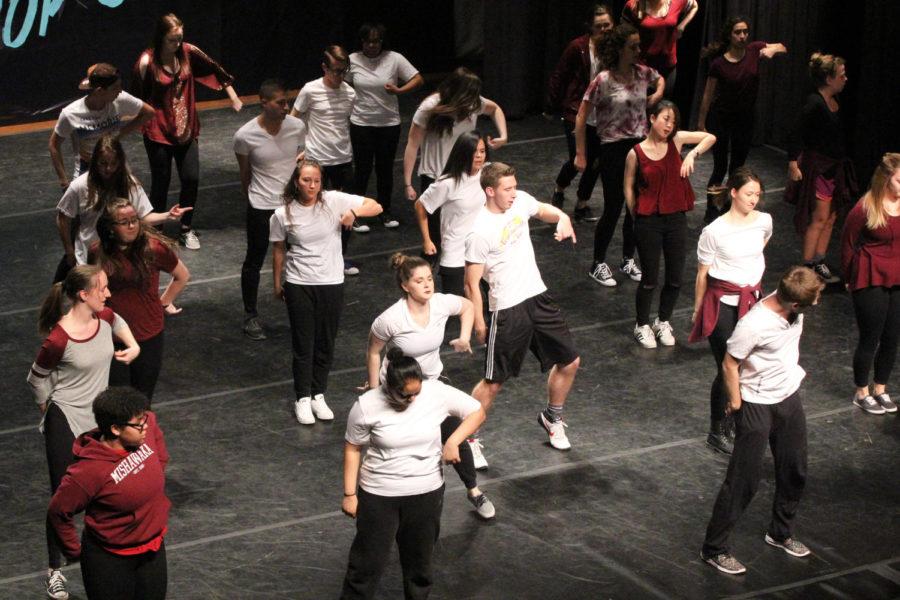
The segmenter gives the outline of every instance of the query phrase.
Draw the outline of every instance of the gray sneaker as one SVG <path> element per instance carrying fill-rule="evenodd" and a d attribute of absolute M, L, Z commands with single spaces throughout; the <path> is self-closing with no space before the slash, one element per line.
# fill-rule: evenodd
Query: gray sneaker
<path fill-rule="evenodd" d="M 267 339 L 264 329 L 257 316 L 246 317 L 244 321 L 243 331 L 246 336 L 252 340 L 263 340 Z"/>
<path fill-rule="evenodd" d="M 895 413 L 898 409 L 896 404 L 892 401 L 890 397 L 887 393 L 879 394 L 873 397 L 879 403 L 886 413 Z"/>
<path fill-rule="evenodd" d="M 495 508 L 491 501 L 483 493 L 473 497 L 467 494 L 467 498 L 474 506 L 480 518 L 487 520 L 494 518 L 495 514 Z"/>
<path fill-rule="evenodd" d="M 765 542 L 770 545 L 783 549 L 787 553 L 796 557 L 805 557 L 811 554 L 811 551 L 802 543 L 790 537 L 780 542 L 773 538 L 767 533 L 765 536 Z"/>
<path fill-rule="evenodd" d="M 703 561 L 724 573 L 735 575 L 746 573 L 746 567 L 729 553 L 724 553 L 713 556 L 706 556 L 701 552 L 700 556 Z"/>
<path fill-rule="evenodd" d="M 860 398 L 854 394 L 853 404 L 860 408 L 866 413 L 878 415 L 884 414 L 886 411 L 884 407 L 870 395 L 866 395 L 864 398 Z"/>

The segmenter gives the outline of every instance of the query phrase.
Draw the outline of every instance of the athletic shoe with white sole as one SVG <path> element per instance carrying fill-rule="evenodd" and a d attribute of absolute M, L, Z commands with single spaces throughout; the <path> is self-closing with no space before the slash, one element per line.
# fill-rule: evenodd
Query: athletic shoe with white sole
<path fill-rule="evenodd" d="M 480 438 L 468 438 L 467 442 L 472 453 L 473 457 L 474 468 L 477 470 L 486 470 L 488 467 L 488 463 L 482 452 L 483 447 Z"/>
<path fill-rule="evenodd" d="M 334 414 L 325 402 L 324 394 L 316 394 L 312 399 L 310 405 L 311 405 L 311 409 L 316 418 L 322 421 L 329 421 L 334 419 Z"/>
<path fill-rule="evenodd" d="M 370 231 L 370 227 L 366 224 L 362 222 L 355 220 L 352 225 L 352 230 L 357 233 L 367 233 Z"/>
<path fill-rule="evenodd" d="M 613 287 L 617 285 L 616 281 L 613 277 L 612 273 L 607 263 L 602 262 L 600 263 L 594 263 L 589 274 L 589 275 L 593 280 L 602 285 L 608 287 Z"/>
<path fill-rule="evenodd" d="M 491 501 L 483 493 L 476 496 L 467 495 L 468 501 L 473 504 L 479 517 L 486 520 L 494 518 L 495 514 L 495 508 Z"/>
<path fill-rule="evenodd" d="M 394 228 L 399 227 L 400 224 L 398 220 L 393 217 L 390 213 L 385 212 L 378 216 L 380 220 L 385 228 Z"/>
<path fill-rule="evenodd" d="M 47 575 L 46 588 L 47 596 L 52 599 L 57 600 L 66 600 L 70 597 L 66 587 L 67 580 L 60 570 L 50 568 Z"/>
<path fill-rule="evenodd" d="M 344 274 L 350 276 L 354 276 L 359 275 L 360 271 L 358 267 L 353 263 L 347 260 L 344 260 Z"/>
<path fill-rule="evenodd" d="M 550 440 L 551 446 L 559 450 L 569 450 L 571 446 L 564 429 L 568 426 L 561 420 L 553 422 L 547 419 L 543 410 L 538 415 L 538 423 L 547 431 Z"/>
<path fill-rule="evenodd" d="M 770 545 L 780 548 L 790 555 L 797 557 L 805 557 L 810 555 L 812 551 L 802 543 L 790 537 L 780 542 L 771 537 L 767 532 L 764 538 L 765 542 Z"/>
<path fill-rule="evenodd" d="M 637 282 L 641 281 L 642 272 L 635 262 L 633 258 L 628 258 L 623 260 L 619 270 L 626 275 L 632 280 Z"/>
<path fill-rule="evenodd" d="M 675 346 L 675 340 L 671 324 L 667 321 L 660 321 L 657 317 L 652 326 L 652 330 L 658 342 L 664 346 Z"/>
<path fill-rule="evenodd" d="M 874 396 L 874 399 L 879 403 L 886 413 L 895 413 L 898 409 L 896 404 L 891 400 L 890 396 L 886 393 L 882 393 Z"/>
<path fill-rule="evenodd" d="M 645 348 L 651 349 L 657 347 L 657 342 L 654 333 L 649 325 L 645 325 L 641 326 L 636 324 L 633 331 L 634 338 L 639 344 Z"/>
<path fill-rule="evenodd" d="M 735 575 L 746 573 L 746 567 L 733 556 L 729 553 L 724 553 L 713 556 L 706 556 L 701 552 L 700 556 L 703 561 L 724 573 Z"/>
<path fill-rule="evenodd" d="M 311 397 L 302 397 L 297 400 L 294 407 L 295 415 L 300 424 L 311 425 L 315 423 L 315 418 L 314 418 L 311 406 Z"/>
<path fill-rule="evenodd" d="M 199 250 L 201 246 L 199 240 L 198 235 L 192 230 L 182 231 L 179 237 L 179 243 L 189 250 Z"/>
<path fill-rule="evenodd" d="M 860 408 L 866 413 L 880 415 L 886 412 L 884 407 L 870 395 L 867 395 L 863 398 L 859 398 L 855 393 L 854 395 L 853 404 Z"/>
<path fill-rule="evenodd" d="M 267 336 L 266 336 L 265 331 L 258 317 L 256 316 L 253 316 L 245 318 L 243 328 L 243 333 L 249 338 L 253 340 L 265 340 Z"/>

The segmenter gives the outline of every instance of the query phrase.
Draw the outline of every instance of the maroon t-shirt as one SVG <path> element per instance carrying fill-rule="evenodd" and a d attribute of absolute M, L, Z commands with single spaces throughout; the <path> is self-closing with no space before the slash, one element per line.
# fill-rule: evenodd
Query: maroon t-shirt
<path fill-rule="evenodd" d="M 744 112 L 753 111 L 757 96 L 759 79 L 759 60 L 761 50 L 765 48 L 767 42 L 758 41 L 749 43 L 741 60 L 734 62 L 727 60 L 724 55 L 719 56 L 712 60 L 710 66 L 709 77 L 717 79 L 716 94 L 711 109 L 721 114 L 731 115 Z"/>
<path fill-rule="evenodd" d="M 695 202 L 694 192 L 688 179 L 680 176 L 682 160 L 675 143 L 669 140 L 666 154 L 661 160 L 654 160 L 647 156 L 638 143 L 634 147 L 638 160 L 636 181 L 637 193 L 635 215 L 670 214 L 692 210 Z"/>

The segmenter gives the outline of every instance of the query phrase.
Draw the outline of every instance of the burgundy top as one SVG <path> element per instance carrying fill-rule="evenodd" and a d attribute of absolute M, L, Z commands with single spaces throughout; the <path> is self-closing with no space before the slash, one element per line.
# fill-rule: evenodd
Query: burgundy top
<path fill-rule="evenodd" d="M 555 110 L 561 109 L 564 119 L 574 123 L 585 92 L 590 81 L 590 35 L 586 34 L 571 41 L 565 49 L 555 69 L 550 76 L 548 84 L 548 97 L 551 108 Z"/>
<path fill-rule="evenodd" d="M 641 42 L 641 58 L 644 64 L 664 73 L 668 71 L 677 64 L 677 26 L 688 6 L 688 0 L 671 0 L 666 16 L 662 17 L 656 17 L 645 14 L 641 20 L 637 18 L 637 5 L 640 0 L 628 0 L 623 9 L 622 20 L 631 24 L 637 28 L 640 34 Z"/>
<path fill-rule="evenodd" d="M 695 199 L 694 192 L 688 179 L 680 176 L 682 161 L 675 143 L 669 139 L 665 156 L 659 160 L 652 160 L 644 152 L 639 143 L 634 146 L 638 161 L 636 177 L 637 196 L 635 210 L 636 215 L 668 214 L 693 210 Z"/>
<path fill-rule="evenodd" d="M 109 264 L 104 267 L 109 279 L 109 288 L 111 295 L 107 304 L 128 323 L 135 338 L 139 342 L 151 339 L 163 331 L 164 325 L 164 310 L 160 302 L 159 289 L 159 271 L 172 273 L 178 264 L 178 256 L 172 249 L 151 237 L 148 241 L 154 254 L 154 261 L 150 268 L 150 276 L 141 282 L 137 271 L 129 258 L 120 255 L 114 266 L 114 272 Z M 95 262 L 96 244 L 91 252 L 91 262 Z"/>
<path fill-rule="evenodd" d="M 900 285 L 900 216 L 887 216 L 887 225 L 871 231 L 866 225 L 866 211 L 861 199 L 851 210 L 846 218 L 842 234 L 842 268 L 844 279 L 851 291 L 874 286 L 892 287 Z"/>
<path fill-rule="evenodd" d="M 737 62 L 730 61 L 721 55 L 713 59 L 710 64 L 709 77 L 717 79 L 716 96 L 710 109 L 720 114 L 731 115 L 752 112 L 756 101 L 758 89 L 760 51 L 766 47 L 766 42 L 756 41 L 748 44 L 744 56 Z"/>
<path fill-rule="evenodd" d="M 726 295 L 739 295 L 738 306 L 738 319 L 744 316 L 762 296 L 761 282 L 758 282 L 754 285 L 740 286 L 736 284 L 707 275 L 707 287 L 699 309 L 694 321 L 688 341 L 692 343 L 707 338 L 715 329 L 719 315 L 721 298 Z"/>
<path fill-rule="evenodd" d="M 177 56 L 181 68 L 175 77 L 153 60 L 154 49 L 147 49 L 140 56 L 134 66 L 131 93 L 154 107 L 155 117 L 143 125 L 143 134 L 154 142 L 170 145 L 183 144 L 199 136 L 199 120 L 197 116 L 195 100 L 195 81 L 213 90 L 220 90 L 232 84 L 234 80 L 222 67 L 198 48 L 183 42 Z M 150 60 L 142 78 L 140 65 L 146 56 Z"/>
<path fill-rule="evenodd" d="M 162 431 L 158 427 L 154 413 L 147 411 L 147 431 L 144 443 L 134 451 L 124 453 L 108 447 L 100 441 L 100 432 L 96 429 L 79 436 L 73 444 L 74 461 L 67 471 L 49 505 L 48 516 L 61 541 L 65 555 L 70 558 L 80 557 L 81 547 L 73 516 L 85 510 L 84 527 L 105 549 L 118 554 L 131 554 L 135 548 L 158 549 L 167 527 L 170 502 L 166 495 L 164 470 L 169 458 Z"/>

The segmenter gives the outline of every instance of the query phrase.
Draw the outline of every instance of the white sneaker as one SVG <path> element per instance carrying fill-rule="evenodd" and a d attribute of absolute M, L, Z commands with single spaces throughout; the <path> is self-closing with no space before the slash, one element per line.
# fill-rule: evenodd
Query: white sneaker
<path fill-rule="evenodd" d="M 479 517 L 485 520 L 489 520 L 495 517 L 495 508 L 491 501 L 482 493 L 474 497 L 467 494 L 467 500 L 475 507 Z"/>
<path fill-rule="evenodd" d="M 67 580 L 60 570 L 49 568 L 46 584 L 46 589 L 48 597 L 57 600 L 66 600 L 70 597 L 66 587 Z"/>
<path fill-rule="evenodd" d="M 399 227 L 400 223 L 392 216 L 389 213 L 385 212 L 378 216 L 382 223 L 385 228 L 394 228 Z"/>
<path fill-rule="evenodd" d="M 623 259 L 622 265 L 620 267 L 620 271 L 626 275 L 632 280 L 637 282 L 641 281 L 642 272 L 635 262 L 633 258 Z"/>
<path fill-rule="evenodd" d="M 483 446 L 481 443 L 480 438 L 469 438 L 467 441 L 473 456 L 474 469 L 479 470 L 486 470 L 488 467 L 488 463 L 482 452 Z"/>
<path fill-rule="evenodd" d="M 571 445 L 567 438 L 565 429 L 568 425 L 561 420 L 554 422 L 549 421 L 545 416 L 543 411 L 540 411 L 538 419 L 539 424 L 547 431 L 550 440 L 551 446 L 559 450 L 569 450 Z"/>
<path fill-rule="evenodd" d="M 604 286 L 609 287 L 613 287 L 617 285 L 616 281 L 613 277 L 612 273 L 608 265 L 604 262 L 594 264 L 588 275 L 594 280 Z"/>
<path fill-rule="evenodd" d="M 656 338 L 650 326 L 646 325 L 640 326 L 636 324 L 633 333 L 636 340 L 639 344 L 645 348 L 656 348 L 657 346 Z"/>
<path fill-rule="evenodd" d="M 330 408 L 327 405 L 323 394 L 316 394 L 310 403 L 312 411 L 317 419 L 324 421 L 329 421 L 334 419 L 334 415 Z"/>
<path fill-rule="evenodd" d="M 300 424 L 309 425 L 314 424 L 315 422 L 311 406 L 311 399 L 308 397 L 303 397 L 298 399 L 295 403 L 294 409 L 296 418 Z"/>
<path fill-rule="evenodd" d="M 352 227 L 353 231 L 357 233 L 367 233 L 370 231 L 370 227 L 366 224 L 358 221 L 354 221 Z"/>
<path fill-rule="evenodd" d="M 199 250 L 201 246 L 197 234 L 192 230 L 184 231 L 182 232 L 179 238 L 179 242 L 186 248 L 192 250 Z"/>
<path fill-rule="evenodd" d="M 657 317 L 652 326 L 652 330 L 658 342 L 664 346 L 675 346 L 675 340 L 672 328 L 669 321 L 660 321 Z"/>
<path fill-rule="evenodd" d="M 358 267 L 354 264 L 349 261 L 345 260 L 344 263 L 344 274 L 350 276 L 354 276 L 359 275 L 360 271 Z"/>

